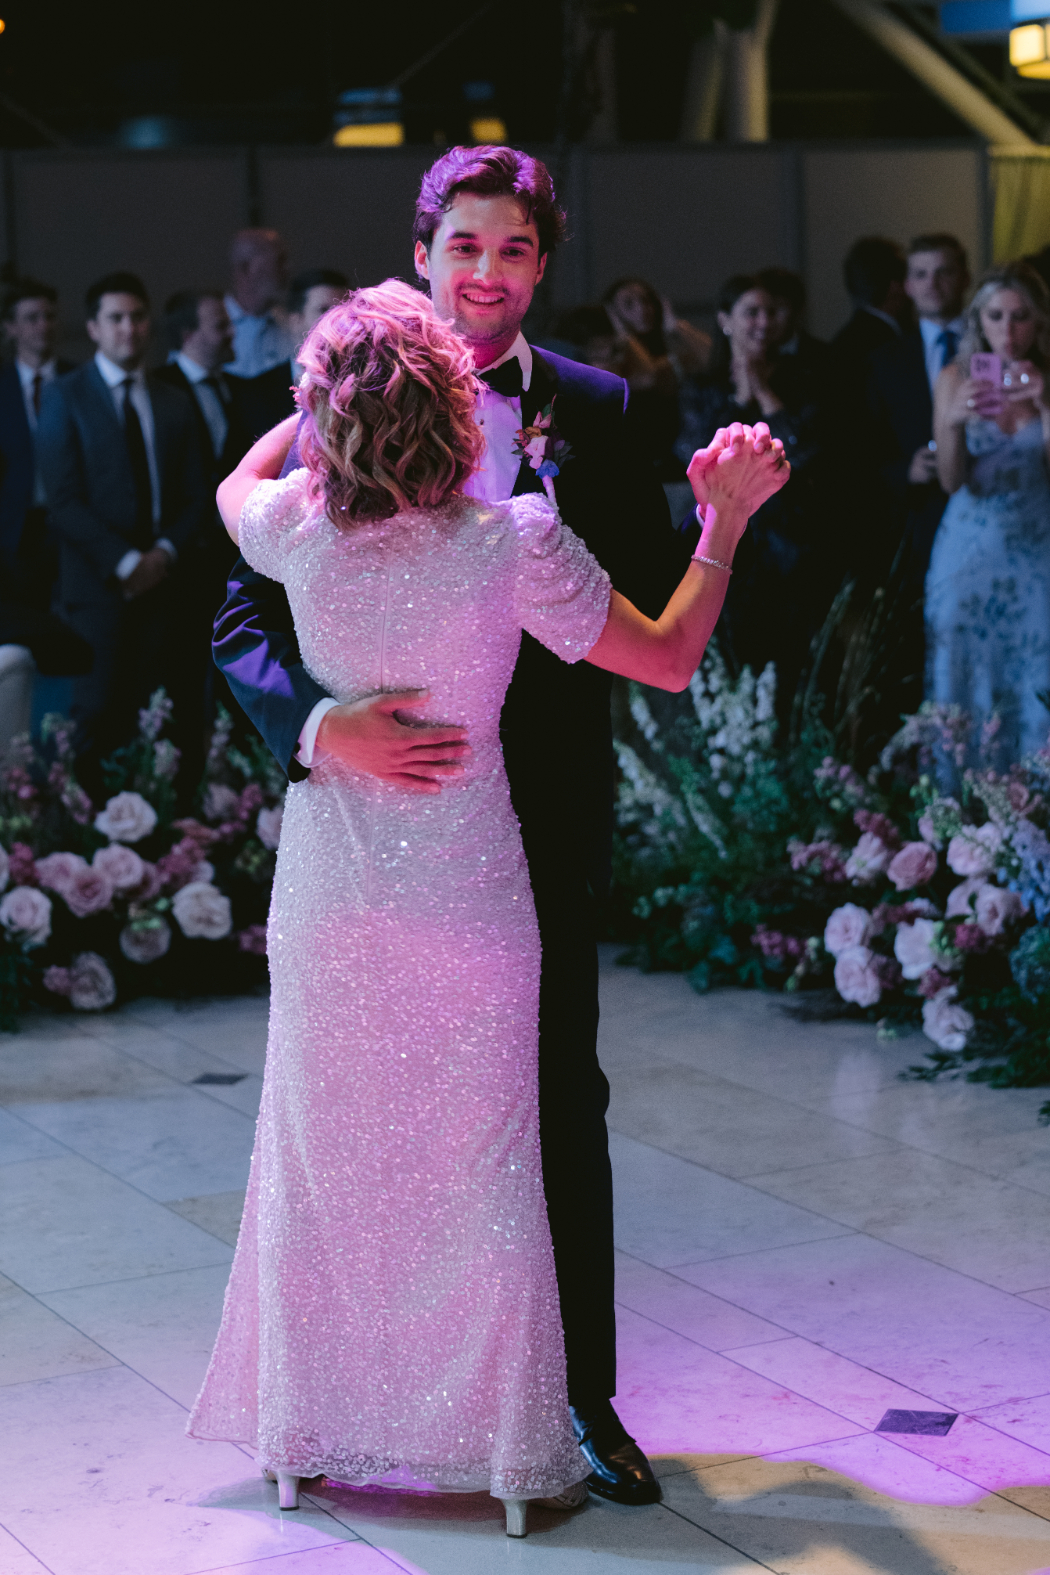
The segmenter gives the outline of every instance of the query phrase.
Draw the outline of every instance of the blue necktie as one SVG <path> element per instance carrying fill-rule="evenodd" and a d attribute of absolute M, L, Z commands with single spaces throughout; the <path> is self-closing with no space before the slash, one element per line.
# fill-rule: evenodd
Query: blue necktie
<path fill-rule="evenodd" d="M 957 353 L 959 342 L 959 335 L 954 329 L 946 328 L 941 333 L 937 342 L 942 352 L 942 357 L 940 365 L 941 370 L 953 361 Z"/>

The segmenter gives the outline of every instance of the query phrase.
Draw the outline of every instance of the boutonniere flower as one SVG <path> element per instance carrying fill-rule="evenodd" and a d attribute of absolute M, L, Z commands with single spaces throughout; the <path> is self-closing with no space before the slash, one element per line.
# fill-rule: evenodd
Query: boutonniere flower
<path fill-rule="evenodd" d="M 513 452 L 522 459 L 527 458 L 530 466 L 538 475 L 551 502 L 555 502 L 554 479 L 572 456 L 571 445 L 563 439 L 552 419 L 556 396 L 537 416 L 533 424 L 518 431 Z"/>

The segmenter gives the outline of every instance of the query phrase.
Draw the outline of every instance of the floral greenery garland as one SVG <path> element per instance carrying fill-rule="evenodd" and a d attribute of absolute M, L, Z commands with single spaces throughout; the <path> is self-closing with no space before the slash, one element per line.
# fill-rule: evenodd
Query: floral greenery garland
<path fill-rule="evenodd" d="M 969 1065 L 969 1077 L 999 1086 L 1050 1084 L 1050 747 L 1001 771 L 993 768 L 997 727 L 995 719 L 978 734 L 960 708 L 926 705 L 905 723 L 866 776 L 830 754 L 827 731 L 810 718 L 788 748 L 779 743 L 774 712 L 775 673 L 771 665 L 757 680 L 746 667 L 735 682 L 713 648 L 690 685 L 688 708 L 632 684 L 629 717 L 617 745 L 621 774 L 610 930 L 632 944 L 624 959 L 646 968 L 681 968 L 698 991 L 725 983 L 824 991 L 842 1012 L 866 1015 L 890 1036 L 903 1024 L 920 1025 L 933 1047 L 915 1076 L 930 1077 Z"/>
<path fill-rule="evenodd" d="M 0 770 L 0 1028 L 11 1030 L 31 1002 L 98 1011 L 141 992 L 169 996 L 246 990 L 265 980 L 265 928 L 286 784 L 283 775 L 258 740 L 241 750 L 231 745 L 232 720 L 220 707 L 199 795 L 200 815 L 176 819 L 174 785 L 179 751 L 163 734 L 172 706 L 162 690 L 139 715 L 138 736 L 103 766 L 108 798 L 103 808 L 95 807 L 75 778 L 71 726 L 59 715 L 45 717 L 39 745 L 23 737 L 11 747 Z"/>

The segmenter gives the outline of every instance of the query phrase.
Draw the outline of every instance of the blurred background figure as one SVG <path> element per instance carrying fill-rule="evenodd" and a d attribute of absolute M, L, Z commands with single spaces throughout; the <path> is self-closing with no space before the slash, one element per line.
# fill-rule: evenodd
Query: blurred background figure
<path fill-rule="evenodd" d="M 871 446 L 877 461 L 883 489 L 862 550 L 855 560 L 864 596 L 879 586 L 887 587 L 893 624 L 892 654 L 883 685 L 887 712 L 885 720 L 890 728 L 902 712 L 916 709 L 921 699 L 925 658 L 923 626 L 923 589 L 934 537 L 948 497 L 939 483 L 933 429 L 933 393 L 940 372 L 955 359 L 965 331 L 964 305 L 970 282 L 966 252 L 956 237 L 943 233 L 917 235 L 908 248 L 905 288 L 917 318 L 916 325 L 871 352 L 868 392 Z"/>
<path fill-rule="evenodd" d="M 722 288 L 717 319 L 720 332 L 708 372 L 686 379 L 681 389 L 681 430 L 676 446 L 679 459 L 686 464 L 696 449 L 708 445 L 719 426 L 762 420 L 783 443 L 793 468 L 790 482 L 755 514 L 738 551 L 717 638 L 734 666 L 749 665 L 756 676 L 771 659 L 778 671 L 778 711 L 786 718 L 815 631 L 823 619 L 838 579 L 836 550 L 827 530 L 827 511 L 825 406 L 833 391 L 828 381 L 807 357 L 781 353 L 777 347 L 777 304 L 756 274 L 731 277 Z"/>
<path fill-rule="evenodd" d="M 784 267 L 774 266 L 759 270 L 756 276 L 759 284 L 769 295 L 773 301 L 772 344 L 780 357 L 793 356 L 797 367 L 812 378 L 823 378 L 829 374 L 831 357 L 828 345 L 808 331 L 805 324 L 807 298 L 804 281 L 800 275 Z"/>
<path fill-rule="evenodd" d="M 43 482 L 36 454 L 36 433 L 43 391 L 57 377 L 74 369 L 72 363 L 56 359 L 55 348 L 59 327 L 56 292 L 52 286 L 27 277 L 7 287 L 1 309 L 5 340 L 14 360 L 0 370 L 0 672 L 0 751 L 12 735 L 28 730 L 31 719 L 34 681 L 38 676 L 63 677 L 90 667 L 90 650 L 50 612 L 58 565 L 57 543 L 49 525 Z M 55 690 L 49 709 L 61 709 L 68 696 Z"/>
<path fill-rule="evenodd" d="M 999 716 L 996 740 L 1004 765 L 1046 745 L 1047 709 L 1042 697 L 1050 690 L 1050 461 L 1050 298 L 1038 273 L 1025 262 L 996 267 L 983 277 L 970 303 L 959 355 L 939 376 L 935 390 L 934 425 L 940 481 L 949 498 L 935 538 L 926 584 L 927 698 L 964 707 L 978 724 Z M 970 356 L 983 351 L 1002 358 L 1002 380 L 971 377 Z"/>
<path fill-rule="evenodd" d="M 151 327 L 148 294 L 136 275 L 119 271 L 97 281 L 86 293 L 87 333 L 97 347 L 93 360 L 45 388 L 38 425 L 38 450 L 47 499 L 60 542 L 59 594 L 68 621 L 93 650 L 93 670 L 73 682 L 71 716 L 76 725 L 81 782 L 94 798 L 103 791 L 101 762 L 135 733 L 138 709 L 161 684 L 174 702 L 174 738 L 183 755 L 179 781 L 185 799 L 197 786 L 203 763 L 202 675 L 183 636 L 190 598 L 181 555 L 192 556 L 209 500 L 194 407 L 188 396 L 145 369 Z"/>
<path fill-rule="evenodd" d="M 290 350 L 288 327 L 283 310 L 283 300 L 289 273 L 286 247 L 279 233 L 273 229 L 249 228 L 238 232 L 233 241 L 230 254 L 231 285 L 224 301 L 233 327 L 235 348 L 226 370 L 242 378 L 253 378 L 286 360 Z"/>
<path fill-rule="evenodd" d="M 881 237 L 864 237 L 855 242 L 844 260 L 843 271 L 846 288 L 854 304 L 853 314 L 832 340 L 831 345 L 841 386 L 839 392 L 852 405 L 852 414 L 863 400 L 868 378 L 870 357 L 875 349 L 899 337 L 910 320 L 910 303 L 904 287 L 907 268 L 904 252 L 898 242 Z"/>
<path fill-rule="evenodd" d="M 279 364 L 253 378 L 243 388 L 243 411 L 253 440 L 293 413 L 296 408 L 292 392 L 303 374 L 295 355 L 306 336 L 320 318 L 347 293 L 349 282 L 345 275 L 335 269 L 318 267 L 302 271 L 290 283 L 285 300 L 285 317 L 289 350 Z"/>

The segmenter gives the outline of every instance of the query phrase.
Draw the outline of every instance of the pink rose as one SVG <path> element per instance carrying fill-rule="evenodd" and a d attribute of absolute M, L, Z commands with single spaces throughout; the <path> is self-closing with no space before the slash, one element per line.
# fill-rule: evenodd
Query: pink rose
<path fill-rule="evenodd" d="M 860 838 L 845 866 L 846 875 L 857 884 L 870 884 L 886 871 L 893 855 L 890 848 L 873 832 L 864 832 Z"/>
<path fill-rule="evenodd" d="M 827 951 L 836 958 L 848 949 L 863 946 L 869 936 L 871 917 L 867 910 L 855 904 L 847 903 L 834 910 L 827 922 L 824 934 L 824 944 Z"/>
<path fill-rule="evenodd" d="M 141 857 L 132 849 L 120 843 L 114 843 L 97 851 L 92 861 L 92 867 L 108 879 L 115 891 L 126 892 L 140 885 L 144 877 L 146 866 Z"/>
<path fill-rule="evenodd" d="M 82 857 L 69 852 L 56 852 L 36 862 L 36 875 L 41 885 L 65 897 L 75 878 L 90 867 Z"/>
<path fill-rule="evenodd" d="M 956 1003 L 957 991 L 954 986 L 940 991 L 933 999 L 926 1001 L 922 1009 L 923 1031 L 939 1048 L 951 1052 L 964 1050 L 968 1036 L 974 1025 L 974 1019 L 971 1013 Z"/>
<path fill-rule="evenodd" d="M 952 838 L 948 846 L 947 857 L 948 866 L 957 874 L 966 877 L 985 876 L 995 868 L 996 859 L 1002 843 L 1002 833 L 991 821 L 979 828 L 969 827 Z"/>
<path fill-rule="evenodd" d="M 898 927 L 894 943 L 894 953 L 902 968 L 904 979 L 918 980 L 927 970 L 935 965 L 937 960 L 933 950 L 933 943 L 935 931 L 935 921 L 927 918 L 919 918 L 908 924 L 902 924 Z"/>
<path fill-rule="evenodd" d="M 58 966 L 51 966 L 44 972 L 42 981 L 45 988 L 53 993 L 68 997 L 72 987 L 72 978 L 70 969 Z"/>
<path fill-rule="evenodd" d="M 977 891 L 975 902 L 976 923 L 986 936 L 999 936 L 1007 925 L 1025 913 L 1025 904 L 1018 893 L 985 883 Z"/>
<path fill-rule="evenodd" d="M 75 916 L 83 918 L 112 906 L 114 886 L 104 872 L 91 866 L 86 866 L 83 870 L 76 873 L 66 889 L 61 894 L 70 910 Z"/>
<path fill-rule="evenodd" d="M 882 986 L 874 954 L 865 946 L 860 945 L 846 948 L 837 959 L 834 972 L 834 981 L 837 991 L 845 1001 L 868 1007 L 877 1003 L 881 994 Z"/>
<path fill-rule="evenodd" d="M 923 841 L 909 842 L 894 856 L 887 869 L 888 878 L 899 892 L 907 891 L 926 884 L 935 874 L 938 862 L 936 852 Z"/>
<path fill-rule="evenodd" d="M 193 882 L 181 888 L 173 899 L 172 910 L 182 932 L 189 938 L 199 937 L 214 940 L 225 938 L 232 930 L 232 912 L 229 898 L 208 882 Z"/>
<path fill-rule="evenodd" d="M 971 900 L 984 883 L 978 878 L 974 878 L 963 881 L 952 890 L 948 898 L 945 911 L 945 918 L 959 917 L 968 918 L 972 915 Z"/>
<path fill-rule="evenodd" d="M 116 999 L 116 985 L 112 974 L 104 959 L 96 953 L 85 952 L 75 958 L 70 970 L 70 986 L 69 997 L 74 1008 L 83 1011 L 98 1011 L 112 1005 Z"/>
<path fill-rule="evenodd" d="M 52 906 L 50 900 L 36 887 L 15 886 L 0 899 L 0 924 L 12 938 L 25 948 L 31 948 L 43 945 L 50 935 Z"/>
<path fill-rule="evenodd" d="M 131 961 L 144 965 L 154 962 L 166 954 L 170 947 L 172 934 L 169 924 L 162 919 L 148 926 L 129 924 L 121 931 L 119 942 L 122 953 Z"/>

